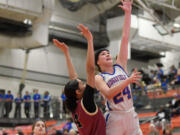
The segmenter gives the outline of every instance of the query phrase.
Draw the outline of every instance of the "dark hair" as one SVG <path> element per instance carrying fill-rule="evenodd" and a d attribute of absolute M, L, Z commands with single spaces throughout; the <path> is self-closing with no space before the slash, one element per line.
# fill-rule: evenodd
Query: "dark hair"
<path fill-rule="evenodd" d="M 32 133 L 34 129 L 37 122 L 41 121 L 44 122 L 45 126 L 45 130 L 47 130 L 47 127 L 45 121 L 39 119 L 35 121 L 32 126 Z M 33 132 L 33 134 L 34 134 L 34 133 Z"/>
<path fill-rule="evenodd" d="M 49 92 L 48 91 L 45 91 L 44 95 L 47 95 L 45 96 L 49 95 Z"/>
<path fill-rule="evenodd" d="M 109 53 L 109 50 L 105 48 L 102 48 L 98 50 L 95 52 L 95 64 L 98 68 L 99 71 L 101 71 L 101 70 L 98 64 L 97 63 L 99 56 L 99 54 L 103 51 L 108 51 Z"/>
<path fill-rule="evenodd" d="M 76 79 L 74 80 L 70 80 L 65 86 L 64 91 L 66 98 L 65 103 L 68 109 L 72 112 L 74 112 L 77 106 L 76 100 L 77 101 L 76 95 L 76 91 L 79 87 L 79 83 Z"/>

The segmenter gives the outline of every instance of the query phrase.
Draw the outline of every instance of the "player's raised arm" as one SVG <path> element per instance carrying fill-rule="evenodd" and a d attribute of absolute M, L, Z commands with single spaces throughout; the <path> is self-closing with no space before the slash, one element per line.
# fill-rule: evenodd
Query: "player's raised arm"
<path fill-rule="evenodd" d="M 94 72 L 95 74 L 95 69 L 94 54 L 93 39 L 93 37 L 91 33 L 88 28 L 81 24 L 78 27 L 78 28 L 81 32 L 82 35 L 87 39 L 88 45 L 87 55 L 86 64 L 87 80 L 87 84 L 91 86 L 91 87 L 95 87 L 95 77 Z"/>
<path fill-rule="evenodd" d="M 62 50 L 65 56 L 68 69 L 69 76 L 70 80 L 77 79 L 78 76 L 72 63 L 71 58 L 69 53 L 69 49 L 67 45 L 65 43 L 61 42 L 57 41 L 59 40 L 53 39 L 53 43 L 59 48 Z"/>
<path fill-rule="evenodd" d="M 127 68 L 128 52 L 128 42 L 130 31 L 131 18 L 132 2 L 134 1 L 130 0 L 121 0 L 122 4 L 123 5 L 118 6 L 123 9 L 125 13 L 124 25 L 123 26 L 122 36 L 120 48 L 120 51 L 118 55 L 116 63 L 122 66 L 125 70 L 127 73 Z"/>

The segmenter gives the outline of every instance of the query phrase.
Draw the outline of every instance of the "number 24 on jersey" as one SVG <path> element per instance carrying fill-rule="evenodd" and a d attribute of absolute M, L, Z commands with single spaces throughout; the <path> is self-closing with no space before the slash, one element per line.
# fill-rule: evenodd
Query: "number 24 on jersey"
<path fill-rule="evenodd" d="M 117 104 L 124 101 L 123 95 L 124 97 L 126 94 L 129 100 L 131 97 L 131 90 L 130 92 L 129 87 L 127 87 L 122 90 L 124 91 L 119 93 L 115 96 L 114 96 L 113 100 L 115 104 Z"/>

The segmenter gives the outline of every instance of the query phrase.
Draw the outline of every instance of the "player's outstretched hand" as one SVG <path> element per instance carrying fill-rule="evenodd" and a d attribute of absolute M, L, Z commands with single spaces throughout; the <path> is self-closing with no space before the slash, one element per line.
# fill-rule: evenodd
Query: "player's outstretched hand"
<path fill-rule="evenodd" d="M 122 4 L 122 5 L 117 6 L 121 8 L 126 12 L 131 12 L 132 8 L 132 6 L 133 0 L 121 0 Z"/>
<path fill-rule="evenodd" d="M 69 48 L 68 47 L 64 42 L 60 42 L 56 39 L 53 39 L 53 41 L 54 45 L 55 45 L 59 48 L 65 53 L 68 52 Z"/>
<path fill-rule="evenodd" d="M 142 78 L 141 73 L 142 72 L 137 72 L 137 70 L 135 69 L 129 78 L 131 84 L 132 83 L 138 83 L 138 81 Z"/>
<path fill-rule="evenodd" d="M 92 34 L 89 30 L 88 27 L 83 26 L 85 25 L 80 24 L 80 26 L 79 24 L 77 28 L 81 31 L 81 34 L 89 41 L 93 40 L 93 38 Z"/>

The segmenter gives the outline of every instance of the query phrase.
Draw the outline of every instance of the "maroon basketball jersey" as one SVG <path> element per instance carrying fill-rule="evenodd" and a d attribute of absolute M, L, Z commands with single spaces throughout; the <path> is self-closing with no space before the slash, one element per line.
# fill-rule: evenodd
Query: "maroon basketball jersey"
<path fill-rule="evenodd" d="M 79 132 L 79 135 L 106 135 L 105 121 L 104 117 L 102 113 L 98 107 L 96 107 L 96 112 L 92 113 L 87 112 L 87 111 L 83 105 L 82 100 L 80 100 L 79 102 L 78 100 L 77 107 L 74 113 L 72 113 L 72 114 L 74 121 L 75 122 Z"/>

